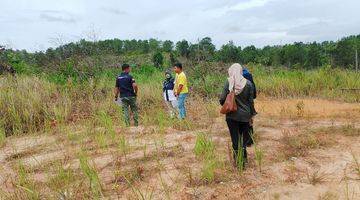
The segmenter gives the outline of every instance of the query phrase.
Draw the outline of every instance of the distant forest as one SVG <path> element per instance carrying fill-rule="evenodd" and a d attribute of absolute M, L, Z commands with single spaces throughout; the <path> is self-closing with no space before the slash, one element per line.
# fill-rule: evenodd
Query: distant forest
<path fill-rule="evenodd" d="M 165 59 L 169 60 L 168 64 L 175 62 L 179 59 L 186 59 L 194 63 L 205 62 L 220 62 L 225 63 L 238 62 L 244 64 L 252 63 L 275 67 L 279 66 L 286 67 L 291 69 L 298 68 L 312 69 L 327 65 L 340 68 L 355 69 L 356 65 L 356 55 L 360 50 L 360 35 L 342 38 L 340 41 L 331 41 L 306 43 L 298 42 L 291 44 L 271 46 L 266 46 L 262 48 L 257 48 L 254 46 L 241 47 L 236 45 L 231 41 L 217 49 L 209 36 L 202 39 L 197 43 L 191 43 L 186 40 L 175 42 L 167 40 L 163 41 L 155 39 L 143 40 L 127 40 L 113 39 L 98 41 L 87 41 L 83 39 L 77 42 L 73 42 L 54 48 L 50 48 L 45 51 L 30 53 L 24 50 L 18 50 L 6 49 L 0 46 L 0 63 L 17 66 L 21 61 L 29 65 L 44 68 L 70 60 L 107 56 L 135 56 L 139 58 L 144 55 L 151 57 L 151 61 L 155 66 L 159 66 L 163 65 Z"/>

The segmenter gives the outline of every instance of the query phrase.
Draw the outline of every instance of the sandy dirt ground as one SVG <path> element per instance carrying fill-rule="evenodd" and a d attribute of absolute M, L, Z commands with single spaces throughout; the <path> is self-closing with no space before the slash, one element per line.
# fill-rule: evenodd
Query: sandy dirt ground
<path fill-rule="evenodd" d="M 103 199 L 310 199 L 360 199 L 360 105 L 315 99 L 293 99 L 285 100 L 259 99 L 257 104 L 258 115 L 255 120 L 255 130 L 257 141 L 257 148 L 262 150 L 264 154 L 261 170 L 255 159 L 255 146 L 249 147 L 249 161 L 244 172 L 240 172 L 232 167 L 229 154 L 230 137 L 223 116 L 216 116 L 205 126 L 195 126 L 189 130 L 181 130 L 174 128 L 159 129 L 159 127 L 116 128 L 117 135 L 122 135 L 128 143 L 129 149 L 126 154 L 120 153 L 116 144 L 112 144 L 105 148 L 99 148 L 83 136 L 84 132 L 79 126 L 73 129 L 67 134 L 42 134 L 27 136 L 14 136 L 7 139 L 6 143 L 0 150 L 0 189 L 8 193 L 16 189 L 16 182 L 19 177 L 17 167 L 19 163 L 25 166 L 31 178 L 36 184 L 44 186 L 43 193 L 51 191 L 46 186 L 55 172 L 54 167 L 59 164 L 80 174 L 82 173 L 78 156 L 80 149 L 86 148 L 92 166 L 97 170 L 101 183 Z M 204 162 L 194 154 L 195 141 L 198 133 L 204 133 L 213 141 L 221 167 L 215 171 L 214 180 L 210 182 L 202 180 L 201 175 Z M 131 184 L 122 177 L 132 178 Z M 300 145 L 292 144 L 292 142 L 303 141 Z M 58 196 L 53 199 L 67 199 Z M 68 195 L 74 192 L 70 189 Z"/>

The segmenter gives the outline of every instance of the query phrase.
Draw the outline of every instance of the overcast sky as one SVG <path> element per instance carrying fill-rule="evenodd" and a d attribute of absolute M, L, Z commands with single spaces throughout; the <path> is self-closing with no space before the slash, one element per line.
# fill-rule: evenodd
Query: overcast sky
<path fill-rule="evenodd" d="M 76 41 L 81 38 L 92 39 L 106 39 L 110 38 L 131 39 L 144 39 L 155 38 L 163 40 L 169 39 L 175 41 L 186 39 L 194 43 L 199 38 L 210 36 L 218 47 L 231 40 L 238 45 L 245 46 L 253 44 L 259 47 L 267 45 L 283 44 L 296 41 L 308 42 L 313 41 L 336 40 L 351 34 L 360 34 L 360 0 L 182 0 L 178 1 L 172 0 L 67 0 L 0 0 L 0 44 L 17 49 L 26 49 L 31 51 L 42 50 L 51 46 L 55 46 L 68 41 Z"/>

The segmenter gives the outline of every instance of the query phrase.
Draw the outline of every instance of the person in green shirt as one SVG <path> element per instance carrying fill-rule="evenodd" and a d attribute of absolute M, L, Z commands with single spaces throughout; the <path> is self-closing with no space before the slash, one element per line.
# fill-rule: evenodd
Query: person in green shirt
<path fill-rule="evenodd" d="M 179 118 L 181 119 L 185 119 L 186 117 L 186 109 L 185 105 L 186 99 L 188 96 L 189 91 L 188 87 L 187 78 L 184 72 L 183 73 L 183 68 L 181 63 L 176 63 L 174 67 L 174 70 L 176 74 L 175 85 L 175 89 L 174 87 L 175 92 L 175 96 L 178 98 Z"/>

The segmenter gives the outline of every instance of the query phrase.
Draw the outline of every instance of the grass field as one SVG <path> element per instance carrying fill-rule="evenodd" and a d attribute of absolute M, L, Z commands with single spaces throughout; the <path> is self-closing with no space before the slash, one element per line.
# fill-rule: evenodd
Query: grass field
<path fill-rule="evenodd" d="M 141 120 L 139 127 L 126 128 L 123 123 L 120 109 L 113 101 L 114 78 L 119 71 L 115 69 L 103 71 L 95 77 L 82 80 L 76 77 L 59 75 L 19 75 L 15 78 L 8 76 L 0 77 L 0 199 L 240 199 L 356 199 L 360 194 L 359 180 L 360 138 L 360 93 L 356 91 L 345 91 L 341 89 L 360 89 L 360 75 L 352 71 L 324 68 L 318 70 L 308 71 L 264 68 L 260 66 L 249 66 L 255 78 L 259 92 L 256 107 L 259 113 L 256 119 L 256 143 L 250 150 L 250 162 L 245 170 L 232 168 L 230 152 L 230 139 L 223 117 L 219 113 L 217 97 L 227 75 L 216 67 L 196 68 L 187 70 L 193 92 L 188 102 L 189 119 L 184 122 L 169 118 L 162 101 L 161 86 L 164 72 L 148 65 L 134 69 L 133 73 L 140 87 L 138 100 Z"/>

